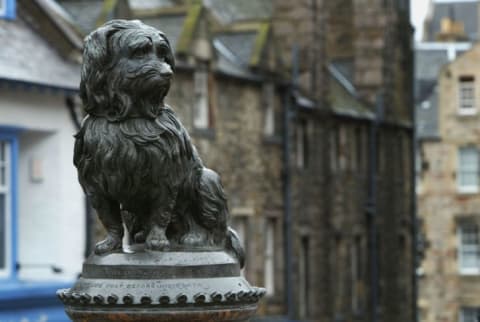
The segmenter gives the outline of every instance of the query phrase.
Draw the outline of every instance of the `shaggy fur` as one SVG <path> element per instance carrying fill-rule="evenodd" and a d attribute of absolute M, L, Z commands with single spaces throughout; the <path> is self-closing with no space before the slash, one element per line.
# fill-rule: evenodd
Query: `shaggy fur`
<path fill-rule="evenodd" d="M 122 222 L 125 221 L 131 233 L 139 239 L 145 239 L 145 248 L 152 250 L 164 250 L 172 246 L 183 249 L 203 247 L 229 247 L 243 262 L 243 253 L 235 233 L 227 227 L 228 212 L 226 199 L 218 174 L 204 167 L 185 129 L 171 109 L 162 102 L 168 91 L 174 67 L 174 59 L 168 40 L 161 32 L 138 21 L 113 20 L 98 29 L 86 37 L 80 89 L 81 97 L 88 115 L 76 137 L 74 163 L 78 170 L 79 181 L 91 201 L 108 233 L 107 238 L 96 245 L 96 253 L 101 254 L 120 248 L 123 234 Z"/>

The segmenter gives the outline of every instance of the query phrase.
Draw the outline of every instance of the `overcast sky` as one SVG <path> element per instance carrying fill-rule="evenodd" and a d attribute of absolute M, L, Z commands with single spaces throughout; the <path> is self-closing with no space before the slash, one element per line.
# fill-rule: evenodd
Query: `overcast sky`
<path fill-rule="evenodd" d="M 411 19 L 412 23 L 415 28 L 415 38 L 418 42 L 421 39 L 423 26 L 423 22 L 425 18 L 427 12 L 428 4 L 431 0 L 411 0 Z"/>

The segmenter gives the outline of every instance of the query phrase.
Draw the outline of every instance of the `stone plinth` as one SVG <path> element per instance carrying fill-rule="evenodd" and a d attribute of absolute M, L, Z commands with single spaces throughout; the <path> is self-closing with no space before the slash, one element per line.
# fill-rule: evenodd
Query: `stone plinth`
<path fill-rule="evenodd" d="M 101 256 L 93 255 L 84 263 L 82 275 L 72 288 L 60 290 L 56 293 L 64 304 L 68 315 L 74 321 L 167 321 L 171 322 L 190 321 L 247 321 L 255 314 L 258 300 L 266 293 L 263 288 L 252 287 L 240 274 L 240 268 L 236 259 L 225 251 L 171 252 L 149 252 L 140 250 L 134 253 L 117 252 Z"/>

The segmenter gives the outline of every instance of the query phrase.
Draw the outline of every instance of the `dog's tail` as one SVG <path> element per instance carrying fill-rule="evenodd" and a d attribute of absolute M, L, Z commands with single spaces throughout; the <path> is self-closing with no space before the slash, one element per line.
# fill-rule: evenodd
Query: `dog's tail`
<path fill-rule="evenodd" d="M 245 265 L 245 252 L 238 236 L 236 232 L 230 227 L 228 227 L 227 238 L 226 242 L 227 244 L 227 250 L 232 251 L 237 258 L 242 269 Z"/>

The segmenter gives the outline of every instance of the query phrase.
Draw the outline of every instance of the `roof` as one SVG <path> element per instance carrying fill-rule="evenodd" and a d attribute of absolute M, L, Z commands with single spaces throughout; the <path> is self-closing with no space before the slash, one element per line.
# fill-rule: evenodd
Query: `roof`
<path fill-rule="evenodd" d="M 177 48 L 177 44 L 180 37 L 183 29 L 186 16 L 185 14 L 181 15 L 171 15 L 150 17 L 140 18 L 144 23 L 152 26 L 163 32 L 167 37 L 169 41 L 173 48 Z"/>
<path fill-rule="evenodd" d="M 80 66 L 72 62 L 68 62 L 61 57 L 49 44 L 33 31 L 26 23 L 20 15 L 16 20 L 6 20 L 0 19 L 0 42 L 2 45 L 0 52 L 0 78 L 4 80 L 13 81 L 71 90 L 77 90 L 80 79 Z"/>
<path fill-rule="evenodd" d="M 445 49 L 428 49 L 424 50 L 420 49 L 415 49 L 415 78 L 418 79 L 436 80 L 439 72 L 443 65 L 449 62 L 448 51 Z"/>
<path fill-rule="evenodd" d="M 450 1 L 434 2 L 433 5 L 432 15 L 430 23 L 426 27 L 426 36 L 428 41 L 434 41 L 436 36 L 441 31 L 441 19 L 449 17 L 456 21 L 460 21 L 464 23 L 465 33 L 470 40 L 474 41 L 479 39 L 478 28 L 478 15 L 479 5 L 477 1 L 460 1 Z"/>
<path fill-rule="evenodd" d="M 471 47 L 471 43 L 420 43 L 416 45 L 415 52 L 415 69 L 414 82 L 415 100 L 417 103 L 421 102 L 430 97 L 433 90 L 438 80 L 439 73 L 443 66 L 465 52 Z"/>
<path fill-rule="evenodd" d="M 131 9 L 134 10 L 150 10 L 165 7 L 171 7 L 175 5 L 174 1 L 170 0 L 128 0 L 128 4 Z"/>
<path fill-rule="evenodd" d="M 329 95 L 330 106 L 334 114 L 356 118 L 369 120 L 374 119 L 375 115 L 372 111 L 370 106 L 361 101 L 357 96 L 356 90 L 351 82 L 341 74 L 339 70 L 331 63 L 328 68 L 330 78 L 329 79 Z"/>
<path fill-rule="evenodd" d="M 98 21 L 101 17 L 104 4 L 104 0 L 56 0 L 64 9 L 71 17 L 75 22 L 76 26 L 80 29 L 82 33 L 87 34 L 94 30 L 97 26 Z"/>
<path fill-rule="evenodd" d="M 270 19 L 273 13 L 273 5 L 272 0 L 203 0 L 204 5 L 212 11 L 212 12 L 219 21 L 224 24 L 229 24 L 240 21 L 255 20 L 265 20 Z"/>
<path fill-rule="evenodd" d="M 222 44 L 224 48 L 230 52 L 230 56 L 241 66 L 248 67 L 256 67 L 261 63 L 261 59 L 265 49 L 270 31 L 270 24 L 266 22 L 252 22 L 248 23 L 235 23 L 217 31 L 214 38 L 216 41 Z"/>
<path fill-rule="evenodd" d="M 252 80 L 259 80 L 262 78 L 257 74 L 253 73 L 250 69 L 243 65 L 239 64 L 239 59 L 232 53 L 230 49 L 225 46 L 223 42 L 215 38 L 213 41 L 213 46 L 215 50 L 217 59 L 216 63 L 216 67 L 217 71 L 230 76 Z"/>

